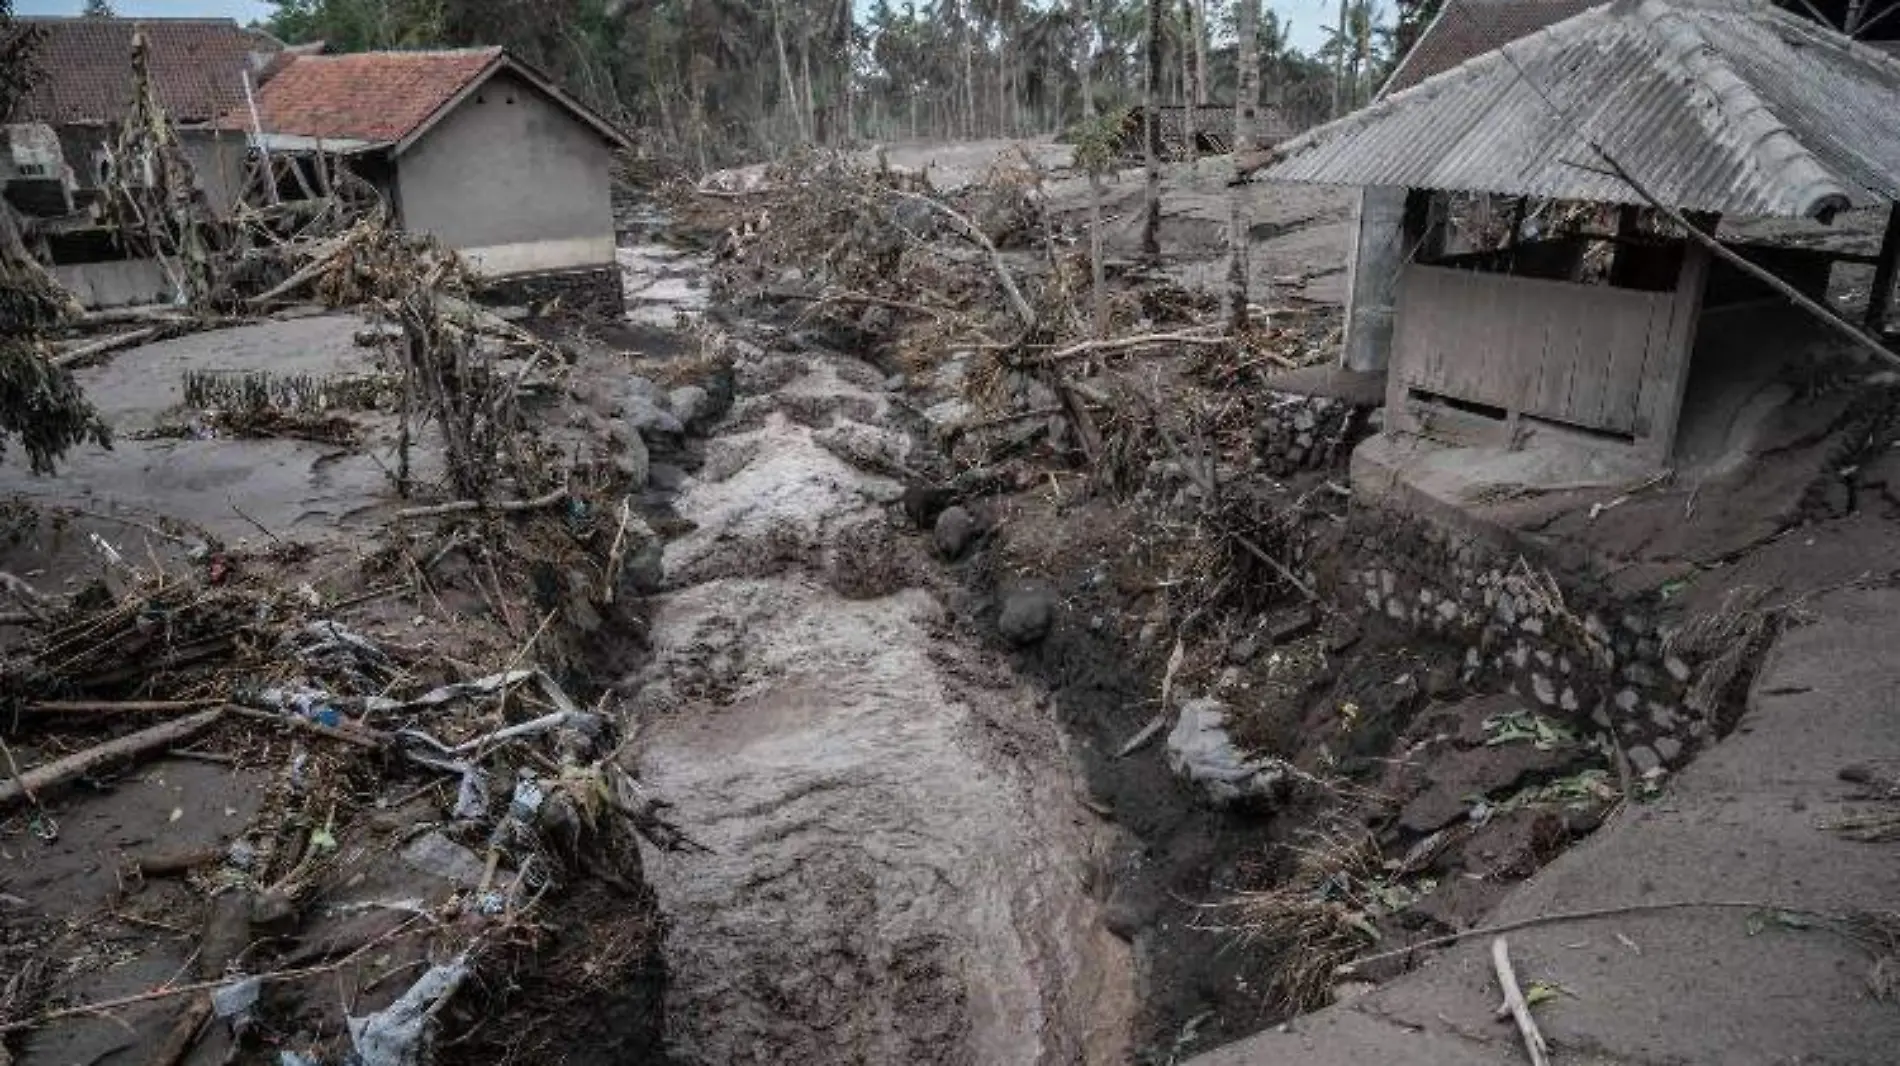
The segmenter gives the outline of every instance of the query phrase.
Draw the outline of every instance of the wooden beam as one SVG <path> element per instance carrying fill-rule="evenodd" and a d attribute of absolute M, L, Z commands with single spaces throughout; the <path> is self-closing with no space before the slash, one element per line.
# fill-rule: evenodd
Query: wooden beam
<path fill-rule="evenodd" d="M 1610 284 L 1620 287 L 1628 287 L 1634 266 L 1631 255 L 1626 254 L 1640 233 L 1641 208 L 1633 205 L 1619 205 L 1616 237 L 1610 272 Z"/>
<path fill-rule="evenodd" d="M 1875 271 L 1866 314 L 1865 324 L 1870 331 L 1879 334 L 1884 328 L 1895 284 L 1896 266 L 1900 264 L 1900 203 L 1890 207 L 1881 247 L 1875 265 Z"/>
<path fill-rule="evenodd" d="M 1638 442 L 1647 457 L 1662 467 L 1670 464 L 1690 373 L 1706 283 L 1713 258 L 1707 247 L 1694 242 L 1687 243 L 1674 297 L 1666 348 L 1669 365 L 1644 370 L 1650 381 L 1645 385 L 1636 428 Z M 1704 233 L 1713 233 L 1716 227 L 1714 217 L 1696 220 Z"/>

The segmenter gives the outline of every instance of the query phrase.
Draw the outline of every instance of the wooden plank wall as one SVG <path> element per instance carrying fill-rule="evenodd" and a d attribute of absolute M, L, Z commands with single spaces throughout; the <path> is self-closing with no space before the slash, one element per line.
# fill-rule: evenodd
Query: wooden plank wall
<path fill-rule="evenodd" d="M 1392 365 L 1394 397 L 1401 401 L 1413 389 L 1604 432 L 1637 437 L 1648 433 L 1649 413 L 1643 410 L 1644 380 L 1673 372 L 1677 356 L 1671 329 L 1676 293 L 1640 291 L 1407 264 L 1399 286 Z"/>

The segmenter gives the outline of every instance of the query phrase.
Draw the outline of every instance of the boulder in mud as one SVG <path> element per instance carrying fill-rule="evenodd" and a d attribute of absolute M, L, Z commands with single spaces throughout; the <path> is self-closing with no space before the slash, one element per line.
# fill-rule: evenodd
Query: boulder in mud
<path fill-rule="evenodd" d="M 620 575 L 619 587 L 622 592 L 640 596 L 655 594 L 663 588 L 665 579 L 663 555 L 664 543 L 656 537 L 644 544 L 624 561 Z"/>
<path fill-rule="evenodd" d="M 647 397 L 630 393 L 623 399 L 622 416 L 627 426 L 652 443 L 656 437 L 678 438 L 686 429 L 680 419 Z"/>
<path fill-rule="evenodd" d="M 701 432 L 711 420 L 711 404 L 707 390 L 695 385 L 689 385 L 673 389 L 668 398 L 668 406 L 676 418 L 688 429 L 695 432 Z"/>
<path fill-rule="evenodd" d="M 1004 597 L 998 623 L 999 632 L 1006 640 L 1018 646 L 1032 645 L 1044 639 L 1052 626 L 1057 599 L 1053 590 L 1038 584 L 1027 584 L 1009 591 Z"/>
<path fill-rule="evenodd" d="M 950 506 L 937 517 L 933 533 L 934 542 L 939 552 L 945 559 L 956 560 L 965 553 L 976 532 L 976 521 L 968 510 L 960 506 Z"/>
<path fill-rule="evenodd" d="M 613 460 L 615 469 L 626 481 L 631 489 L 637 490 L 645 488 L 650 474 L 650 453 L 643 437 L 637 432 L 615 433 L 616 442 L 619 446 Z"/>
<path fill-rule="evenodd" d="M 1283 794 L 1293 778 L 1290 766 L 1277 758 L 1249 755 L 1240 751 L 1226 727 L 1228 709 L 1221 701 L 1203 698 L 1186 702 L 1168 739 L 1166 749 L 1169 766 L 1176 774 L 1201 787 L 1214 805 L 1225 806 L 1251 800 L 1267 799 Z"/>

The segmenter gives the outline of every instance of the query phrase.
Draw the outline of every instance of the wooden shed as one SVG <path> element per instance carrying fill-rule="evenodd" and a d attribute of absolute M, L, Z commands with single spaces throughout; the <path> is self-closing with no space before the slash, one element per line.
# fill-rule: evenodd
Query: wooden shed
<path fill-rule="evenodd" d="M 1728 249 L 1810 295 L 1825 293 L 1832 263 L 1846 258 L 1876 265 L 1870 322 L 1884 317 L 1900 245 L 1900 61 L 1756 0 L 1617 0 L 1437 73 L 1356 113 L 1284 144 L 1266 160 L 1268 179 L 1406 190 L 1392 241 L 1400 251 L 1387 388 L 1387 428 L 1510 445 L 1529 418 L 1634 450 L 1659 464 L 1671 459 L 1700 322 L 1708 310 L 1774 297 L 1772 290 L 1666 220 L 1671 211 L 1711 237 L 1721 216 L 1828 220 L 1848 208 L 1881 207 L 1891 212 L 1883 249 L 1873 257 L 1728 242 Z M 1454 197 L 1500 197 L 1517 205 L 1503 241 L 1459 253 L 1445 239 Z M 1563 210 L 1570 224 L 1534 234 L 1521 224 L 1532 207 Z"/>
<path fill-rule="evenodd" d="M 1194 155 L 1224 155 L 1235 151 L 1233 140 L 1235 118 L 1233 105 L 1210 105 L 1197 106 L 1165 105 L 1156 108 L 1158 155 L 1163 160 L 1189 159 L 1190 136 Z M 1288 138 L 1292 132 L 1283 115 L 1274 107 L 1263 105 L 1256 114 L 1254 139 L 1257 147 L 1270 147 Z M 1144 156 L 1142 141 L 1148 110 L 1143 106 L 1134 106 L 1125 113 L 1120 130 L 1119 146 L 1122 156 L 1133 158 Z"/>

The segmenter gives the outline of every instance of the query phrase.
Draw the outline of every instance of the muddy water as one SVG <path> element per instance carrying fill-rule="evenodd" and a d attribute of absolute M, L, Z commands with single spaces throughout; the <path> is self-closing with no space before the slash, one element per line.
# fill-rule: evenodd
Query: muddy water
<path fill-rule="evenodd" d="M 738 368 L 744 396 L 676 506 L 699 529 L 667 547 L 668 591 L 654 614 L 654 658 L 641 687 L 642 775 L 711 854 L 650 856 L 649 874 L 669 921 L 669 1043 L 678 1061 L 694 1063 L 1061 1063 L 1126 1061 L 1134 982 L 1127 947 L 1104 931 L 1089 887 L 1104 847 L 1099 823 L 1078 804 L 1075 781 L 1046 700 L 972 639 L 946 624 L 933 566 L 888 518 L 901 487 L 837 456 L 872 451 L 902 460 L 909 442 L 889 427 L 890 407 L 872 369 L 847 358 L 756 354 Z"/>

